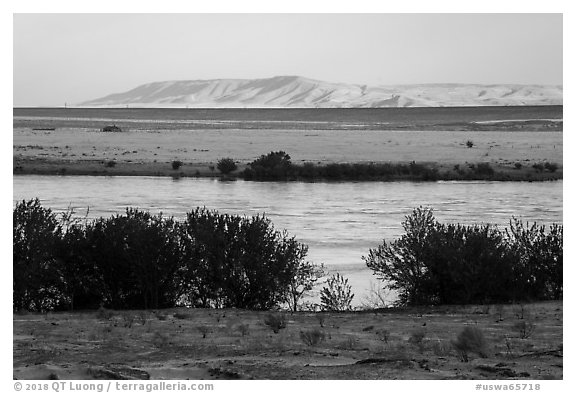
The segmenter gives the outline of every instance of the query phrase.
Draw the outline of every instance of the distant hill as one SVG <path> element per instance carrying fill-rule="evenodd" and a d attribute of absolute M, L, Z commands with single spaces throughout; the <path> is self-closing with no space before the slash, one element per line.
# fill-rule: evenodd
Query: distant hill
<path fill-rule="evenodd" d="M 493 85 L 463 84 L 431 84 L 380 86 L 373 86 L 326 82 L 295 76 L 279 76 L 265 79 L 224 79 L 156 82 L 142 85 L 124 93 L 118 93 L 81 103 L 80 106 L 103 107 L 190 107 L 219 108 L 263 108 L 267 107 L 282 108 L 335 108 L 416 107 L 477 106 L 563 105 L 563 86 L 497 84 Z"/>

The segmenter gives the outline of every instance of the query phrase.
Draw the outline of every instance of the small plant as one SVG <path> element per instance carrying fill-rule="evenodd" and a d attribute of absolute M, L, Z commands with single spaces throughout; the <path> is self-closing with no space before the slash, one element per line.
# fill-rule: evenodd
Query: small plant
<path fill-rule="evenodd" d="M 478 163 L 474 171 L 479 175 L 485 175 L 490 176 L 494 174 L 495 172 L 494 170 L 489 163 L 485 162 L 483 163 Z"/>
<path fill-rule="evenodd" d="M 286 320 L 284 315 L 282 314 L 267 314 L 264 319 L 264 323 L 272 329 L 275 334 L 277 334 L 278 333 L 280 329 L 284 329 L 286 326 Z"/>
<path fill-rule="evenodd" d="M 512 351 L 513 343 L 511 338 L 507 336 L 506 336 L 504 340 L 505 342 L 507 352 L 507 356 L 510 357 L 512 357 Z"/>
<path fill-rule="evenodd" d="M 116 165 L 116 161 L 111 160 L 106 162 L 105 166 L 109 168 L 114 168 Z"/>
<path fill-rule="evenodd" d="M 345 340 L 340 343 L 338 347 L 341 349 L 346 350 L 353 350 L 356 348 L 357 342 L 356 338 L 351 336 L 348 336 Z"/>
<path fill-rule="evenodd" d="M 423 330 L 413 331 L 409 338 L 409 343 L 418 345 L 422 343 L 426 335 L 426 332 Z"/>
<path fill-rule="evenodd" d="M 327 286 L 323 287 L 321 291 L 321 305 L 324 311 L 347 311 L 351 310 L 351 303 L 354 297 L 354 294 L 352 294 L 351 287 L 348 283 L 348 279 L 346 279 L 338 273 L 327 279 Z"/>
<path fill-rule="evenodd" d="M 537 164 L 533 164 L 532 167 L 534 169 L 538 172 L 542 172 L 544 169 L 545 168 L 543 164 L 539 163 L 535 163 Z"/>
<path fill-rule="evenodd" d="M 250 328 L 248 324 L 239 324 L 236 328 L 240 333 L 242 336 L 242 337 L 246 336 L 250 334 Z"/>
<path fill-rule="evenodd" d="M 550 172 L 556 172 L 556 171 L 558 168 L 558 164 L 554 163 L 551 163 L 547 162 L 544 164 L 544 168 Z"/>
<path fill-rule="evenodd" d="M 124 323 L 124 327 L 127 328 L 131 328 L 135 320 L 135 315 L 129 313 L 127 314 L 123 314 L 122 316 Z"/>
<path fill-rule="evenodd" d="M 408 342 L 418 348 L 420 352 L 424 352 L 424 339 L 427 333 L 423 330 L 419 330 L 411 333 Z"/>
<path fill-rule="evenodd" d="M 380 329 L 375 332 L 379 340 L 383 341 L 384 343 L 388 344 L 388 343 L 390 339 L 390 331 L 386 329 Z"/>
<path fill-rule="evenodd" d="M 452 346 L 448 342 L 444 341 L 438 339 L 438 340 L 432 342 L 432 343 L 431 347 L 433 352 L 436 356 L 440 356 L 442 357 L 450 355 L 450 354 L 452 350 Z"/>
<path fill-rule="evenodd" d="M 140 323 L 142 326 L 146 325 L 146 323 L 148 320 L 148 315 L 146 311 L 141 311 L 137 314 L 136 318 Z"/>
<path fill-rule="evenodd" d="M 315 346 L 324 341 L 326 337 L 325 333 L 321 330 L 317 328 L 314 329 L 306 331 L 300 331 L 300 339 L 308 346 Z"/>
<path fill-rule="evenodd" d="M 487 358 L 487 344 L 483 333 L 478 327 L 467 326 L 459 333 L 455 341 L 452 341 L 452 345 L 457 351 L 462 362 L 469 362 L 469 353 L 474 353 L 483 358 Z"/>
<path fill-rule="evenodd" d="M 526 320 L 525 319 L 518 322 L 513 325 L 514 330 L 518 332 L 520 334 L 520 338 L 522 339 L 526 339 L 530 337 L 533 333 L 536 327 L 536 326 L 532 321 Z"/>
<path fill-rule="evenodd" d="M 210 333 L 213 331 L 207 326 L 205 326 L 201 325 L 203 326 L 198 326 L 197 329 L 202 335 L 202 338 L 206 338 L 208 333 Z"/>
<path fill-rule="evenodd" d="M 473 141 L 469 140 L 466 142 L 466 146 L 469 148 L 472 148 L 474 145 Z"/>
<path fill-rule="evenodd" d="M 517 319 L 522 320 L 530 317 L 530 311 L 526 306 L 526 305 L 522 303 L 518 303 L 514 310 L 515 314 L 515 315 Z"/>
<path fill-rule="evenodd" d="M 514 168 L 518 170 L 522 168 L 522 164 L 518 162 L 514 164 Z"/>
<path fill-rule="evenodd" d="M 110 310 L 107 309 L 103 307 L 100 307 L 97 312 L 97 319 L 102 320 L 108 321 L 114 317 L 114 313 Z"/>
<path fill-rule="evenodd" d="M 373 282 L 371 282 L 369 291 L 367 293 L 362 302 L 362 308 L 368 310 L 382 309 L 389 307 L 390 303 L 390 292 L 379 286 Z"/>
<path fill-rule="evenodd" d="M 183 164 L 183 162 L 178 160 L 173 160 L 171 164 L 173 170 L 178 170 Z"/>
<path fill-rule="evenodd" d="M 322 313 L 316 313 L 315 316 L 319 323 L 320 327 L 324 328 L 325 325 L 326 315 Z"/>
<path fill-rule="evenodd" d="M 498 316 L 497 322 L 500 322 L 504 320 L 503 318 L 504 312 L 504 305 L 502 304 L 497 304 L 495 307 L 495 311 L 497 316 Z"/>
<path fill-rule="evenodd" d="M 160 348 L 164 348 L 169 345 L 169 341 L 167 336 L 159 332 L 155 332 L 152 339 L 152 343 L 155 347 Z"/>
<path fill-rule="evenodd" d="M 122 129 L 119 127 L 115 125 L 109 125 L 104 127 L 100 130 L 103 132 L 122 132 Z"/>
<path fill-rule="evenodd" d="M 232 158 L 221 158 L 217 163 L 217 167 L 220 172 L 226 175 L 236 170 L 237 169 L 237 165 L 236 164 Z"/>

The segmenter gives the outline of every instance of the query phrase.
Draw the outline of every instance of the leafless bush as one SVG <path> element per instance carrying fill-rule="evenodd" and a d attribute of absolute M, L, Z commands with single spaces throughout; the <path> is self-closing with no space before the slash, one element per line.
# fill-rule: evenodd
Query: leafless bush
<path fill-rule="evenodd" d="M 107 321 L 113 318 L 116 315 L 113 313 L 114 312 L 103 307 L 100 307 L 98 310 L 96 315 L 97 319 L 105 321 Z"/>
<path fill-rule="evenodd" d="M 183 313 L 177 312 L 173 314 L 173 316 L 174 318 L 182 320 L 187 319 L 191 319 L 191 315 L 186 313 Z"/>
<path fill-rule="evenodd" d="M 202 326 L 198 326 L 197 329 L 202 335 L 202 338 L 206 338 L 207 334 L 212 332 L 211 328 L 207 327 L 209 326 L 200 325 Z"/>
<path fill-rule="evenodd" d="M 507 352 L 507 356 L 510 357 L 512 356 L 513 343 L 511 338 L 509 336 L 505 336 L 504 340 Z"/>
<path fill-rule="evenodd" d="M 447 356 L 451 353 L 452 349 L 452 345 L 450 343 L 438 339 L 432 342 L 431 347 L 433 352 L 436 356 L 440 356 L 442 357 Z"/>
<path fill-rule="evenodd" d="M 325 326 L 326 315 L 323 313 L 316 313 L 315 316 L 319 323 L 322 328 Z"/>
<path fill-rule="evenodd" d="M 412 332 L 408 341 L 412 344 L 418 344 L 422 343 L 426 335 L 426 332 L 423 330 L 418 330 L 413 332 Z"/>
<path fill-rule="evenodd" d="M 300 339 L 308 346 L 315 346 L 324 341 L 326 337 L 325 333 L 321 330 L 317 328 L 314 329 L 306 331 L 300 331 Z"/>
<path fill-rule="evenodd" d="M 121 315 L 124 322 L 124 327 L 127 328 L 131 328 L 135 320 L 135 315 L 130 313 L 125 313 Z"/>
<path fill-rule="evenodd" d="M 424 340 L 427 333 L 423 330 L 418 330 L 413 332 L 412 332 L 409 338 L 408 342 L 418 348 L 420 352 L 424 351 L 425 344 Z"/>
<path fill-rule="evenodd" d="M 503 321 L 504 309 L 504 305 L 502 304 L 497 304 L 495 307 L 495 312 L 498 317 L 497 322 L 499 322 Z"/>
<path fill-rule="evenodd" d="M 243 337 L 249 335 L 250 333 L 250 328 L 249 324 L 240 324 L 236 326 L 236 329 L 240 332 Z"/>
<path fill-rule="evenodd" d="M 390 339 L 390 331 L 386 329 L 380 329 L 375 332 L 379 340 L 383 341 L 384 343 L 388 344 L 388 343 Z"/>
<path fill-rule="evenodd" d="M 282 314 L 267 314 L 264 318 L 264 323 L 272 329 L 275 334 L 277 334 L 278 333 L 280 329 L 284 329 L 286 326 L 286 320 L 284 315 Z"/>
<path fill-rule="evenodd" d="M 513 325 L 513 329 L 519 333 L 521 339 L 526 339 L 530 337 L 533 333 L 536 327 L 536 325 L 530 320 L 524 319 L 519 321 Z"/>
<path fill-rule="evenodd" d="M 349 336 L 346 339 L 341 342 L 338 346 L 340 349 L 347 350 L 353 350 L 355 349 L 357 344 L 357 340 L 355 337 Z"/>
<path fill-rule="evenodd" d="M 520 304 L 517 304 L 514 310 L 516 318 L 520 320 L 531 317 L 530 316 L 530 311 L 528 307 L 524 304 L 522 303 L 518 303 Z"/>
<path fill-rule="evenodd" d="M 169 341 L 167 336 L 166 335 L 159 332 L 155 332 L 153 336 L 152 341 L 153 345 L 158 348 L 164 348 L 169 345 Z"/>
<path fill-rule="evenodd" d="M 379 309 L 385 308 L 389 307 L 392 302 L 390 301 L 391 293 L 382 288 L 373 282 L 370 282 L 370 288 L 364 298 L 361 304 L 361 308 L 368 310 Z"/>
<path fill-rule="evenodd" d="M 146 311 L 140 311 L 138 314 L 136 319 L 139 319 L 140 323 L 140 324 L 144 326 L 148 320 L 149 315 L 148 314 Z"/>

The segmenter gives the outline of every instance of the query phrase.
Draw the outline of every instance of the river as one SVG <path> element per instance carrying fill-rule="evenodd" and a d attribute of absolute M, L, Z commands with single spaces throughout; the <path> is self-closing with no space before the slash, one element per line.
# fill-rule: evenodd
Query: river
<path fill-rule="evenodd" d="M 224 181 L 212 179 L 149 177 L 43 176 L 13 176 L 13 202 L 38 197 L 44 205 L 59 213 L 73 207 L 78 216 L 92 218 L 121 213 L 129 206 L 182 219 L 186 213 L 200 205 L 223 212 L 245 215 L 267 214 L 277 230 L 286 230 L 301 242 L 309 246 L 309 259 L 317 263 L 324 263 L 331 272 L 338 271 L 348 277 L 356 295 L 355 304 L 359 304 L 376 281 L 362 261 L 362 256 L 385 240 L 390 241 L 402 235 L 401 221 L 417 206 L 426 206 L 434 209 L 435 215 L 440 222 L 465 224 L 486 223 L 506 226 L 511 216 L 545 225 L 563 222 L 563 181 L 548 182 L 324 182 L 317 183 Z"/>

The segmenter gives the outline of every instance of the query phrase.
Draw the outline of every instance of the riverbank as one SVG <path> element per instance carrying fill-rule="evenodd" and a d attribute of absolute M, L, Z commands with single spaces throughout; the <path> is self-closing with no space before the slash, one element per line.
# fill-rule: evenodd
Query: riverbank
<path fill-rule="evenodd" d="M 125 377 L 140 379 L 472 379 L 563 379 L 563 305 L 562 300 L 529 304 L 480 306 L 452 306 L 373 310 L 364 312 L 320 313 L 283 313 L 287 325 L 276 334 L 263 322 L 270 313 L 232 309 L 173 309 L 149 311 L 105 311 L 13 315 L 14 336 L 13 369 L 14 377 L 20 379 L 117 379 Z M 471 352 L 466 363 L 452 344 L 467 325 L 480 329 L 486 340 L 486 358 Z M 302 337 L 302 332 L 320 337 L 314 344 Z"/>
<path fill-rule="evenodd" d="M 392 168 L 399 166 L 406 169 L 405 173 L 390 173 L 383 168 L 378 172 L 379 165 L 375 163 L 372 175 L 368 164 L 307 164 L 311 166 L 295 166 L 300 171 L 291 180 L 314 181 L 415 181 L 459 180 L 516 181 L 550 181 L 563 179 L 563 169 L 555 163 L 548 163 L 548 169 L 545 162 L 526 166 L 519 163 L 514 165 L 492 165 L 484 163 L 474 163 L 464 162 L 455 164 L 437 163 L 419 163 L 416 171 L 410 171 L 410 163 L 385 163 Z M 205 178 L 240 179 L 244 178 L 244 170 L 249 167 L 247 163 L 240 163 L 234 172 L 224 175 L 211 163 L 184 162 L 175 170 L 170 162 L 132 162 L 109 160 L 75 160 L 14 157 L 13 163 L 13 175 L 60 175 L 119 176 L 148 176 Z M 362 169 L 354 171 L 355 166 Z"/>
<path fill-rule="evenodd" d="M 538 131 L 420 131 L 284 129 L 128 129 L 121 132 L 103 132 L 98 128 L 56 128 L 52 130 L 15 127 L 13 131 L 13 157 L 14 173 L 94 175 L 212 177 L 222 176 L 216 165 L 221 158 L 231 158 L 239 167 L 231 176 L 236 176 L 258 157 L 273 151 L 283 151 L 290 155 L 292 165 L 297 166 L 311 165 L 321 168 L 336 164 L 345 165 L 408 165 L 413 162 L 438 172 L 439 176 L 429 176 L 423 179 L 421 171 L 414 176 L 406 176 L 406 170 L 399 174 L 385 172 L 337 170 L 321 176 L 315 170 L 299 176 L 304 180 L 513 180 L 553 180 L 562 178 L 563 144 L 562 132 Z M 493 169 L 495 176 L 489 171 L 484 174 L 470 168 L 488 164 Z M 554 164 L 554 172 L 539 165 Z M 178 169 L 173 169 L 172 162 L 183 163 Z"/>

